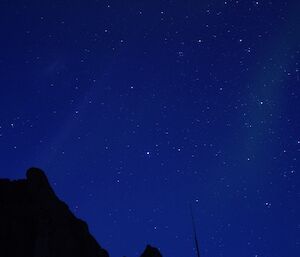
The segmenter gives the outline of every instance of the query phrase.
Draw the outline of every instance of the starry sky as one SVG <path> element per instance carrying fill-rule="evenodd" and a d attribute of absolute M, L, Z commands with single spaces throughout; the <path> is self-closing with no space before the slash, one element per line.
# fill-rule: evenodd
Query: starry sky
<path fill-rule="evenodd" d="M 0 5 L 0 143 L 1 177 L 24 178 L 27 167 L 36 166 L 45 170 L 54 189 L 60 198 L 67 202 L 73 212 L 89 224 L 90 230 L 102 247 L 106 248 L 112 257 L 138 257 L 147 243 L 157 246 L 165 257 L 196 256 L 189 205 L 193 208 L 202 257 L 300 257 L 300 209 L 299 205 L 300 129 L 299 99 L 300 93 L 300 3 L 296 0 L 285 1 L 273 0 L 202 1 L 190 0 L 132 1 L 118 0 L 31 1 L 1 0 Z"/>

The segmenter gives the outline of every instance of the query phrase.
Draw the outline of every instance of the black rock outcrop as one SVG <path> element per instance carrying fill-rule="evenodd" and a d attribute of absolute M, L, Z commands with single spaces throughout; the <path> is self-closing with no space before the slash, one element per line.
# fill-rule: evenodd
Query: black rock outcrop
<path fill-rule="evenodd" d="M 36 168 L 32 168 L 27 171 L 27 179 L 12 181 L 4 179 L 0 179 L 0 256 L 3 257 L 109 257 L 108 253 L 102 248 L 98 244 L 89 232 L 86 223 L 74 216 L 69 209 L 66 204 L 59 200 L 50 186 L 44 172 Z"/>
<path fill-rule="evenodd" d="M 37 168 L 32 168 L 27 171 L 26 179 L 13 181 L 6 179 L 0 179 L 0 257 L 109 257 L 107 251 L 100 247 L 100 246 L 89 232 L 87 224 L 83 221 L 75 217 L 64 202 L 60 201 L 52 189 L 44 172 Z M 152 247 L 148 245 L 143 253 L 140 257 L 162 257 L 157 248 Z"/>
<path fill-rule="evenodd" d="M 150 246 L 152 245 L 147 245 L 146 249 L 144 251 L 141 256 L 142 257 L 162 257 L 162 256 L 158 249 L 154 247 Z"/>

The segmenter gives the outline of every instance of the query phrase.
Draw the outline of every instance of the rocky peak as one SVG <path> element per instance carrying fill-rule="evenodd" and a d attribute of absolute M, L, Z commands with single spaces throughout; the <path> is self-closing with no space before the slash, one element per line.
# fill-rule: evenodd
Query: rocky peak
<path fill-rule="evenodd" d="M 26 179 L 16 180 L 0 179 L 0 256 L 7 257 L 109 257 L 107 251 L 100 246 L 89 232 L 87 224 L 83 221 L 75 217 L 66 204 L 58 199 L 50 185 L 44 172 L 37 168 L 30 168 L 26 174 Z M 152 246 L 148 245 L 141 257 L 162 257 L 158 250 Z"/>
<path fill-rule="evenodd" d="M 154 247 L 150 246 L 152 245 L 147 245 L 146 248 L 142 254 L 141 257 L 162 257 L 162 256 L 158 249 Z"/>
<path fill-rule="evenodd" d="M 36 168 L 32 168 L 27 171 L 26 179 L 13 181 L 5 179 L 0 181 L 0 256 L 7 257 L 101 257 L 108 257 L 108 253 L 102 248 L 99 245 L 89 232 L 86 223 L 77 218 L 72 214 L 67 205 L 58 199 L 51 187 L 46 176 L 42 170 Z"/>

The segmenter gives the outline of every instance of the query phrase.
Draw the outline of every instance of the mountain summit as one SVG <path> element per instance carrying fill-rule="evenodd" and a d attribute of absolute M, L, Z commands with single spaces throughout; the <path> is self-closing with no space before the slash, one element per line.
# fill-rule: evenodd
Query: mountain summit
<path fill-rule="evenodd" d="M 100 246 L 89 232 L 87 224 L 83 221 L 75 217 L 66 204 L 58 199 L 50 185 L 44 172 L 37 168 L 30 168 L 27 172 L 26 179 L 12 181 L 7 179 L 0 179 L 0 256 L 7 257 L 109 257 L 107 251 Z M 154 257 L 158 256 L 155 250 L 152 255 L 150 250 L 150 254 L 144 256 Z"/>

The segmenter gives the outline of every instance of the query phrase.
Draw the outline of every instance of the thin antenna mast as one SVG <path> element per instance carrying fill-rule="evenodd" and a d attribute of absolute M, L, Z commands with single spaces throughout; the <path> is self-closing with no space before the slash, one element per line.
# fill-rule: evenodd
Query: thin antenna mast
<path fill-rule="evenodd" d="M 194 217 L 192 208 L 191 204 L 189 204 L 190 208 L 190 210 L 192 221 L 193 231 L 195 244 L 196 246 L 197 257 L 200 257 L 200 253 L 198 240 L 196 231 L 196 227 Z"/>

